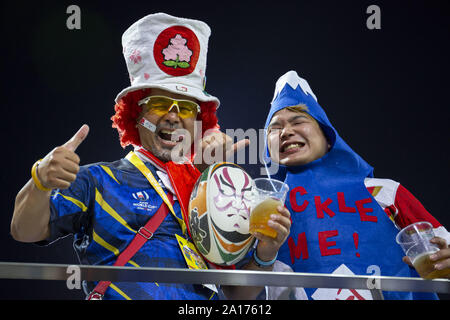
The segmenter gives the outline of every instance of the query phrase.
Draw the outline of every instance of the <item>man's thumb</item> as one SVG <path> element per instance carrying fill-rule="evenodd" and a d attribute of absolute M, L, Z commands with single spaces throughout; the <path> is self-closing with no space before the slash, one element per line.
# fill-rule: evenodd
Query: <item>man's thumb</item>
<path fill-rule="evenodd" d="M 70 140 L 66 142 L 63 146 L 67 148 L 72 151 L 75 151 L 78 147 L 84 140 L 87 136 L 89 131 L 89 126 L 85 124 L 84 124 Z"/>
<path fill-rule="evenodd" d="M 246 147 L 250 144 L 250 140 L 248 139 L 243 139 L 239 141 L 232 145 L 232 152 L 237 152 L 242 149 Z"/>
<path fill-rule="evenodd" d="M 232 145 L 230 149 L 226 152 L 226 158 L 228 161 L 232 161 L 232 159 L 236 153 L 250 145 L 250 140 L 248 139 L 243 139 L 239 141 L 238 141 Z"/>

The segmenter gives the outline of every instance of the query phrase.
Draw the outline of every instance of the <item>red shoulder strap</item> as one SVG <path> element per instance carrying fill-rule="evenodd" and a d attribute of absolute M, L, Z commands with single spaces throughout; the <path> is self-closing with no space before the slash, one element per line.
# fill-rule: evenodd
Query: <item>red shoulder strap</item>
<path fill-rule="evenodd" d="M 140 228 L 133 239 L 126 248 L 125 250 L 120 253 L 114 265 L 115 266 L 124 266 L 139 250 L 153 235 L 154 233 L 163 221 L 169 212 L 169 208 L 167 206 L 163 201 L 161 205 L 157 211 L 147 222 L 144 226 Z M 87 300 L 101 300 L 105 293 L 107 289 L 111 283 L 110 281 L 100 281 L 91 293 L 88 295 Z M 169 192 L 167 195 L 170 202 L 173 204 L 174 202 L 172 194 Z"/>

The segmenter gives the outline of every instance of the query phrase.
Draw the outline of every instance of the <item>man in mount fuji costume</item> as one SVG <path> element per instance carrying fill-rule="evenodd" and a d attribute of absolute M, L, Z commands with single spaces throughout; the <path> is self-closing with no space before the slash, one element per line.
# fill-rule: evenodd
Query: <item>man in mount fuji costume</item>
<path fill-rule="evenodd" d="M 414 222 L 425 221 L 432 223 L 436 237 L 433 241 L 442 249 L 437 253 L 435 269 L 450 269 L 449 233 L 436 219 L 431 216 L 416 198 L 401 185 L 393 180 L 373 178 L 373 168 L 351 149 L 339 135 L 328 119 L 307 82 L 294 71 L 289 71 L 277 81 L 274 96 L 266 123 L 266 153 L 268 165 L 273 162 L 279 165 L 278 172 L 271 177 L 287 182 L 290 190 L 285 204 L 291 213 L 292 224 L 290 236 L 280 249 L 274 270 L 292 270 L 298 272 L 372 275 L 375 270 L 384 276 L 418 277 L 417 273 L 409 264 L 395 238 L 400 229 Z M 291 291 L 280 288 L 269 288 L 269 298 L 326 299 L 373 299 L 369 290 L 362 290 L 310 288 Z M 401 292 L 383 292 L 385 299 L 436 299 L 436 294 Z"/>

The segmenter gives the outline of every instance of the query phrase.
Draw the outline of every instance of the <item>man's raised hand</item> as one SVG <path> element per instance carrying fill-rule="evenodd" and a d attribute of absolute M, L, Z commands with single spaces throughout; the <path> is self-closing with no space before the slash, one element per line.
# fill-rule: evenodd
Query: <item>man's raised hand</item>
<path fill-rule="evenodd" d="M 61 189 L 67 189 L 76 178 L 79 168 L 80 158 L 75 152 L 78 147 L 84 140 L 87 136 L 90 128 L 85 124 L 77 131 L 73 137 L 61 146 L 55 148 L 48 154 L 44 158 L 39 165 L 37 174 L 40 181 L 45 188 L 54 189 L 58 188 Z"/>
<path fill-rule="evenodd" d="M 210 165 L 216 162 L 228 161 L 232 161 L 234 154 L 245 148 L 250 144 L 250 139 L 243 139 L 234 143 L 232 138 L 224 133 L 217 129 L 218 130 L 210 130 L 201 140 L 196 152 L 196 156 L 194 160 L 194 164 L 201 172 Z"/>

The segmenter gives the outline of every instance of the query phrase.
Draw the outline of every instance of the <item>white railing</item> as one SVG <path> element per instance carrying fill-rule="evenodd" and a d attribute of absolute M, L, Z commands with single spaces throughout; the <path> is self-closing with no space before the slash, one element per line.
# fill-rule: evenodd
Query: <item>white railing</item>
<path fill-rule="evenodd" d="M 363 289 L 370 289 L 374 299 L 383 299 L 382 291 L 432 292 L 441 293 L 450 293 L 450 280 L 443 279 L 427 280 L 415 278 L 361 275 L 347 275 L 325 274 L 278 272 L 271 272 L 236 270 L 197 270 L 166 268 L 145 268 L 102 266 L 51 264 L 4 262 L 0 262 L 0 279 L 60 280 L 67 280 L 74 270 L 78 270 L 80 280 L 93 281 L 107 280 L 113 282 L 143 282 L 176 283 L 207 284 L 242 286 L 268 286 L 291 287 L 318 288 Z"/>

